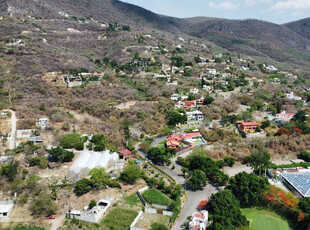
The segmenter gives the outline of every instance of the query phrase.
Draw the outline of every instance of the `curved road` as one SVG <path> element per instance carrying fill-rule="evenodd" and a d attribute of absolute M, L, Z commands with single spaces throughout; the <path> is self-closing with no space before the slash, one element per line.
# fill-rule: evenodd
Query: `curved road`
<path fill-rule="evenodd" d="M 176 164 L 177 157 L 171 159 L 172 165 L 176 165 L 174 170 L 171 169 L 172 166 L 166 166 L 156 165 L 163 170 L 174 179 L 176 183 L 181 184 L 185 191 L 187 195 L 187 200 L 186 200 L 178 218 L 171 230 L 178 230 L 183 229 L 179 226 L 186 220 L 188 216 L 192 216 L 193 212 L 197 211 L 197 207 L 200 201 L 205 200 L 209 200 L 211 195 L 218 192 L 221 189 L 211 184 L 209 184 L 201 190 L 195 191 L 190 190 L 186 185 L 185 180 L 182 174 L 181 170 L 181 166 Z M 136 149 L 139 155 L 146 159 L 147 159 L 147 154 L 140 149 L 139 146 L 141 143 L 136 144 Z M 161 137 L 155 138 L 152 143 L 152 147 L 155 147 L 162 141 L 167 137 Z M 187 151 L 177 156 L 183 157 L 187 156 L 190 153 Z"/>

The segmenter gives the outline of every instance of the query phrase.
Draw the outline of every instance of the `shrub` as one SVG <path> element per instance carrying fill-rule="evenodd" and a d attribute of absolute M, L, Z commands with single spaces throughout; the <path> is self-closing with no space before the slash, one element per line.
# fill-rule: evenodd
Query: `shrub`
<path fill-rule="evenodd" d="M 59 162 L 71 162 L 74 157 L 74 153 L 72 151 L 68 151 L 60 147 L 56 147 L 58 148 L 52 148 L 49 153 L 54 161 Z"/>
<path fill-rule="evenodd" d="M 97 202 L 95 200 L 91 200 L 91 202 L 90 202 L 88 207 L 90 210 L 94 207 L 97 206 Z"/>
<path fill-rule="evenodd" d="M 301 152 L 301 153 L 299 157 L 307 162 L 310 162 L 310 152 L 305 151 Z"/>
<path fill-rule="evenodd" d="M 92 184 L 91 181 L 85 178 L 83 179 L 78 181 L 75 186 L 74 191 L 74 193 L 78 196 L 80 196 L 89 192 L 90 190 L 91 192 L 92 186 L 91 188 Z"/>
<path fill-rule="evenodd" d="M 62 148 L 75 148 L 77 150 L 83 150 L 84 148 L 84 144 L 85 140 L 84 139 L 81 135 L 76 133 L 71 133 L 73 134 L 67 134 L 62 136 L 60 140 Z"/>
<path fill-rule="evenodd" d="M 151 230 L 168 230 L 168 228 L 164 225 L 160 223 L 153 223 L 151 226 Z"/>

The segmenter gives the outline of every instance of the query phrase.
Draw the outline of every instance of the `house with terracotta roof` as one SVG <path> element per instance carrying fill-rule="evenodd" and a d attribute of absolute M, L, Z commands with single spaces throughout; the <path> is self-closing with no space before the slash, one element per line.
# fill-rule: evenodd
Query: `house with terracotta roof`
<path fill-rule="evenodd" d="M 125 159 L 129 158 L 132 154 L 132 152 L 130 150 L 126 149 L 123 149 L 119 150 L 120 157 L 123 159 Z"/>
<path fill-rule="evenodd" d="M 192 149 L 196 146 L 202 145 L 207 143 L 206 141 L 199 132 L 191 132 L 193 133 L 179 134 L 173 134 L 168 136 L 166 143 L 167 148 L 178 149 L 178 150 L 185 149 L 185 148 Z"/>
<path fill-rule="evenodd" d="M 286 123 L 290 122 L 290 121 L 295 115 L 295 113 L 286 113 L 286 111 L 282 111 L 281 113 L 276 114 L 276 116 L 274 120 L 278 126 L 281 126 Z"/>
<path fill-rule="evenodd" d="M 238 129 L 240 133 L 241 133 L 244 138 L 255 138 L 266 137 L 266 132 L 262 130 L 258 130 L 259 124 L 256 122 L 248 122 L 240 121 L 242 122 L 238 125 Z"/>
<path fill-rule="evenodd" d="M 191 216 L 191 221 L 189 223 L 189 230 L 206 230 L 208 226 L 208 211 L 204 210 L 202 211 L 193 213 L 192 218 Z"/>

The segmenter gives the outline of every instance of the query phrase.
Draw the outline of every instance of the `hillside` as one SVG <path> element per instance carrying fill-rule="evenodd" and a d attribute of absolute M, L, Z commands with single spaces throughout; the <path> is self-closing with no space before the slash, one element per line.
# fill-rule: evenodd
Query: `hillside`
<path fill-rule="evenodd" d="M 310 39 L 310 18 L 306 18 L 306 19 L 299 20 L 294 22 L 289 22 L 291 23 L 283 24 L 300 35 L 307 39 Z"/>

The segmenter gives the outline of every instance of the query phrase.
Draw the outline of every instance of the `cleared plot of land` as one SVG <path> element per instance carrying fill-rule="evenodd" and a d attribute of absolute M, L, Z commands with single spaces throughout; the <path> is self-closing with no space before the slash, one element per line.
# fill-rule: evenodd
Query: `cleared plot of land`
<path fill-rule="evenodd" d="M 158 215 L 144 213 L 140 218 L 135 227 L 140 228 L 147 229 L 151 229 L 151 225 L 154 223 L 160 223 L 166 226 L 170 225 L 169 224 L 170 218 L 168 216 Z"/>
<path fill-rule="evenodd" d="M 288 221 L 283 218 L 277 214 L 273 212 L 265 210 L 251 209 L 242 209 L 243 216 L 244 214 L 250 222 L 250 227 L 254 228 L 256 230 L 288 230 L 292 229 L 289 226 Z"/>
<path fill-rule="evenodd" d="M 153 189 L 152 189 L 145 191 L 142 195 L 147 202 L 151 204 L 168 205 L 169 205 L 171 201 L 170 198 L 161 192 L 157 190 Z"/>
<path fill-rule="evenodd" d="M 113 230 L 128 230 L 131 224 L 134 220 L 138 214 L 138 212 L 132 210 L 117 208 L 115 208 L 108 213 L 106 217 L 101 223 L 102 225 L 108 229 Z"/>

